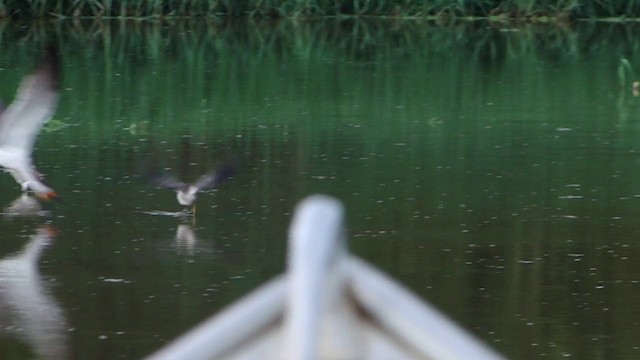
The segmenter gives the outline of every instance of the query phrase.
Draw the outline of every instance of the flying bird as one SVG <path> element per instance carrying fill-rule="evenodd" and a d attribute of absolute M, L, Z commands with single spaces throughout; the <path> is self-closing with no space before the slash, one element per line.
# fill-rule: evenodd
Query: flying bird
<path fill-rule="evenodd" d="M 197 181 L 192 184 L 186 183 L 178 179 L 173 175 L 166 171 L 154 169 L 150 172 L 149 177 L 150 181 L 158 187 L 170 189 L 175 191 L 177 200 L 179 204 L 185 206 L 187 211 L 195 213 L 195 201 L 199 192 L 216 188 L 222 183 L 232 177 L 237 172 L 237 162 L 233 160 L 225 163 L 215 169 L 200 177 Z"/>
<path fill-rule="evenodd" d="M 61 76 L 60 59 L 57 46 L 49 45 L 46 49 L 42 58 L 32 73 L 24 78 L 19 86 L 15 99 L 8 107 L 0 110 L 0 166 L 12 175 L 24 192 L 31 190 L 40 199 L 49 200 L 58 198 L 57 192 L 43 182 L 43 177 L 34 167 L 32 161 L 32 153 L 35 140 L 44 123 L 49 120 L 55 111 L 59 97 Z"/>

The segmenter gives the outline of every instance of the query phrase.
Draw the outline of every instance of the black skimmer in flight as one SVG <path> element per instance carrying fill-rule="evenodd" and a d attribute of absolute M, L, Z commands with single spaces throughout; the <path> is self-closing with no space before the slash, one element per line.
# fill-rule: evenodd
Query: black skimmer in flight
<path fill-rule="evenodd" d="M 227 180 L 235 174 L 237 170 L 237 162 L 233 160 L 225 163 L 215 169 L 200 177 L 195 183 L 191 184 L 186 183 L 178 179 L 174 175 L 162 170 L 154 170 L 150 173 L 149 178 L 156 186 L 169 189 L 176 191 L 176 196 L 179 204 L 186 207 L 185 212 L 195 213 L 195 203 L 198 192 L 217 188 L 222 183 Z"/>
<path fill-rule="evenodd" d="M 2 109 L 0 116 L 0 166 L 10 173 L 21 186 L 23 191 L 32 191 L 38 197 L 45 200 L 56 199 L 57 195 L 53 189 L 44 183 L 42 175 L 38 173 L 32 163 L 32 153 L 35 140 L 43 124 L 51 118 L 58 104 L 61 74 L 60 65 L 60 59 L 57 47 L 50 45 L 46 49 L 43 57 L 33 72 L 22 80 L 14 100 L 6 109 Z"/>

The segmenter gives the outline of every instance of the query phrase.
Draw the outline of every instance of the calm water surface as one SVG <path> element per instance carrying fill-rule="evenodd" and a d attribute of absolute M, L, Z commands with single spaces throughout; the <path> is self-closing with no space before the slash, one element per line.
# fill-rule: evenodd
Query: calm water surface
<path fill-rule="evenodd" d="M 3 359 L 45 358 L 58 359 L 135 359 L 143 357 L 284 269 L 287 229 L 295 203 L 313 192 L 331 194 L 346 203 L 351 250 L 389 273 L 509 358 L 636 359 L 640 354 L 640 260 L 640 183 L 640 99 L 630 90 L 634 74 L 617 75 L 622 58 L 640 67 L 638 29 L 612 25 L 587 25 L 577 28 L 501 28 L 484 24 L 438 27 L 422 23 L 344 23 L 306 24 L 81 24 L 82 28 L 53 24 L 40 28 L 5 25 L 0 56 L 1 97 L 11 99 L 23 74 L 28 72 L 49 34 L 61 44 L 65 71 L 64 89 L 58 113 L 39 138 L 34 156 L 41 172 L 64 198 L 64 203 L 48 205 L 49 217 L 5 217 L 0 223 L 0 350 Z M 139 174 L 149 163 L 167 168 L 185 180 L 195 179 L 230 156 L 239 158 L 241 172 L 217 191 L 200 196 L 194 221 L 151 215 L 146 212 L 180 210 L 173 193 L 147 185 Z M 0 204 L 5 208 L 21 198 L 18 187 L 7 174 L 0 177 Z"/>

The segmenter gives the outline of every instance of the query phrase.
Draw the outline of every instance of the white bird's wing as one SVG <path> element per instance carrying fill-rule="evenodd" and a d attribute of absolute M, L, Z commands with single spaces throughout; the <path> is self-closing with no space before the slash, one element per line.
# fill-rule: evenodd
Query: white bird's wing
<path fill-rule="evenodd" d="M 189 185 L 183 182 L 178 179 L 173 175 L 164 170 L 154 168 L 149 171 L 147 175 L 148 180 L 155 185 L 159 187 L 164 188 L 175 190 L 186 190 Z"/>
<path fill-rule="evenodd" d="M 34 72 L 23 79 L 18 89 L 15 100 L 0 115 L 0 147 L 16 148 L 31 153 L 35 139 L 43 124 L 53 115 L 58 103 L 61 73 L 58 49 L 54 46 L 49 46 Z"/>

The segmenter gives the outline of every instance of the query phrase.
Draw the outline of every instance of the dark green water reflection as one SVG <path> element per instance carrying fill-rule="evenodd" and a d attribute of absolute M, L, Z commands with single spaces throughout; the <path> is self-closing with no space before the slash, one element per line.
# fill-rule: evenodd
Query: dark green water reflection
<path fill-rule="evenodd" d="M 58 232 L 41 254 L 39 298 L 64 317 L 64 327 L 49 327 L 72 359 L 141 358 L 284 269 L 287 229 L 293 207 L 304 196 L 319 192 L 336 196 L 346 204 L 352 251 L 382 268 L 510 358 L 635 358 L 639 355 L 640 245 L 640 184 L 640 99 L 632 95 L 629 73 L 624 88 L 616 72 L 623 57 L 640 67 L 634 28 L 602 25 L 571 29 L 544 28 L 502 29 L 480 24 L 457 27 L 437 27 L 422 23 L 205 24 L 201 23 L 147 24 L 112 23 L 70 28 L 63 24 L 47 24 L 43 29 L 5 26 L 0 57 L 3 98 L 8 99 L 42 46 L 44 32 L 59 38 L 65 59 L 65 88 L 54 126 L 40 135 L 35 154 L 37 165 L 66 201 L 54 206 L 51 224 Z M 230 155 L 238 156 L 242 168 L 237 177 L 214 193 L 200 197 L 195 224 L 182 224 L 175 218 L 147 215 L 144 211 L 180 209 L 172 193 L 148 186 L 137 175 L 142 165 L 150 162 L 171 168 L 184 179 L 194 179 Z M 13 322 L 2 321 L 0 348 L 5 359 L 21 359 L 37 351 L 38 334 L 27 333 L 15 310 L 7 311 Z M 44 220 L 15 219 L 2 221 L 0 250 L 5 258 L 17 253 L 31 240 Z M 10 204 L 20 193 L 7 174 L 0 178 L 0 204 Z"/>

